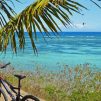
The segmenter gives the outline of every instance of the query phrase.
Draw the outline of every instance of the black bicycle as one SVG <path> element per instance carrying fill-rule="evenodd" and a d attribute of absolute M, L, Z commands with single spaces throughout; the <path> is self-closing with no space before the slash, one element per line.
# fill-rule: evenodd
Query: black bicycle
<path fill-rule="evenodd" d="M 8 101 L 8 98 L 6 94 L 5 95 L 5 91 L 6 91 L 8 95 L 9 95 L 12 100 L 10 101 L 40 101 L 38 98 L 32 95 L 30 95 L 22 96 L 20 92 L 21 86 L 21 80 L 25 78 L 27 76 L 21 75 L 13 75 L 18 78 L 18 87 L 16 87 L 12 86 L 9 82 L 5 80 L 1 77 L 0 78 L 0 98 L 1 100 L 0 101 Z M 9 64 L 10 66 L 10 63 L 8 63 L 0 67 L 0 69 L 6 68 Z M 2 89 L 3 86 L 4 89 Z M 13 94 L 14 92 L 15 94 L 16 95 Z"/>

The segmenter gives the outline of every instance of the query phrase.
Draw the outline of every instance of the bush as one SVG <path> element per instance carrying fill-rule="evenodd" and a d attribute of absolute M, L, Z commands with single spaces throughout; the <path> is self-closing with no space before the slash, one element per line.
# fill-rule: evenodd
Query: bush
<path fill-rule="evenodd" d="M 66 65 L 60 69 L 60 71 L 55 72 L 51 72 L 43 70 L 41 70 L 43 69 L 38 67 L 34 72 L 17 71 L 13 70 L 5 70 L 0 73 L 8 80 L 15 85 L 17 85 L 17 79 L 12 76 L 13 73 L 16 74 L 16 72 L 20 74 L 22 73 L 25 75 L 27 75 L 27 78 L 23 80 L 22 81 L 22 88 L 23 90 L 41 98 L 47 99 L 45 100 L 48 101 L 101 101 L 101 72 L 100 70 L 96 71 L 95 69 L 91 69 L 90 66 L 91 65 L 86 64 L 84 65 L 77 65 L 77 66 L 73 68 L 71 66 L 71 68 Z"/>
<path fill-rule="evenodd" d="M 101 101 L 101 91 L 99 92 L 89 92 L 85 93 L 77 92 L 73 92 L 71 96 L 70 95 L 70 100 L 73 101 Z"/>

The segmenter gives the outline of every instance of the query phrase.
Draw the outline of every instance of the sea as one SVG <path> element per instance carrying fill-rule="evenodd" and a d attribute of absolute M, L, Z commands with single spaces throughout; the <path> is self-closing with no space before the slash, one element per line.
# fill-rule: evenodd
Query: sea
<path fill-rule="evenodd" d="M 38 52 L 38 54 L 34 54 L 34 52 L 31 46 L 31 43 L 27 32 L 25 32 L 26 41 L 25 48 L 24 50 L 20 50 L 18 46 L 17 54 L 13 54 L 13 53 L 10 47 L 8 47 L 6 54 L 4 53 L 0 53 L 0 62 L 7 63 L 7 62 L 11 62 L 11 64 L 15 69 L 22 70 L 33 71 L 36 67 L 40 67 L 44 69 L 55 71 L 57 71 L 61 65 L 62 68 L 65 65 L 67 65 L 71 67 L 74 67 L 78 65 L 89 64 L 92 68 L 95 67 L 101 69 L 101 32 L 60 32 L 58 36 L 56 36 L 52 33 L 49 34 L 53 34 L 49 37 L 48 37 L 44 34 L 45 35 L 44 38 L 40 35 L 42 34 L 38 32 L 38 37 L 36 41 L 35 41 Z M 34 33 L 33 34 L 34 36 Z"/>

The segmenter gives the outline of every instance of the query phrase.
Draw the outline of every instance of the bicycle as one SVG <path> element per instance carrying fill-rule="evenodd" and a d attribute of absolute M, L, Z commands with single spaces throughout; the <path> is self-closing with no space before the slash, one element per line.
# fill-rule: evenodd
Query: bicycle
<path fill-rule="evenodd" d="M 7 95 L 6 95 L 4 90 L 2 89 L 2 85 L 3 87 L 6 91 L 12 100 L 10 101 L 40 101 L 38 98 L 32 95 L 30 95 L 22 96 L 20 91 L 21 89 L 21 80 L 27 77 L 23 75 L 14 75 L 17 79 L 18 77 L 18 87 L 15 87 L 7 81 L 1 77 L 0 78 L 0 98 L 3 100 L 0 100 L 1 101 L 8 101 Z M 9 64 L 10 66 L 10 63 L 8 63 L 0 67 L 0 69 L 6 68 Z M 15 93 L 15 97 L 14 94 L 13 93 Z"/>

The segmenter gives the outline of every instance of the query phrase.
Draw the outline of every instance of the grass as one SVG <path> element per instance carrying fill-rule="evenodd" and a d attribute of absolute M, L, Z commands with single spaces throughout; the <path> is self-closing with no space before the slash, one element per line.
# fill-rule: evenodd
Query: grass
<path fill-rule="evenodd" d="M 9 80 L 12 84 L 17 85 L 17 79 L 11 74 L 15 74 L 17 73 L 27 75 L 27 78 L 23 80 L 22 81 L 22 88 L 23 90 L 41 98 L 45 99 L 47 101 L 101 101 L 101 70 L 91 69 L 89 64 L 85 64 L 83 65 L 78 65 L 75 67 L 69 67 L 66 65 L 63 66 L 63 69 L 57 72 L 51 72 L 41 69 L 43 68 L 37 67 L 36 68 L 32 74 L 32 72 L 16 71 L 13 69 L 7 69 L 3 70 L 1 74 L 5 77 L 5 79 Z"/>

